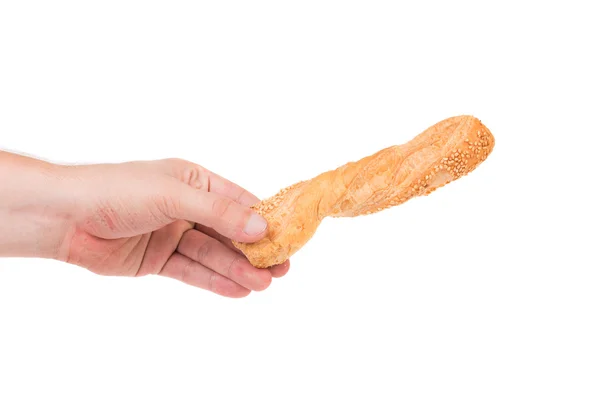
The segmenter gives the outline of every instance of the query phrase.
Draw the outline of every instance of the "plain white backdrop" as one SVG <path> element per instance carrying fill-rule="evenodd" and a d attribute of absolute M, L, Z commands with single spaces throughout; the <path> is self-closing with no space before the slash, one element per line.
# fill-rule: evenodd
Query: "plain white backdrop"
<path fill-rule="evenodd" d="M 307 415 L 440 416 L 594 416 L 600 415 L 600 299 L 598 173 L 600 94 L 598 50 L 600 31 L 592 2 L 224 1 L 1 1 L 0 6 L 0 147 L 67 164 L 181 157 L 197 162 L 266 198 L 286 186 L 411 138 L 442 118 L 471 113 L 482 120 L 496 137 L 496 149 L 474 173 L 432 194 L 378 214 L 351 219 L 326 219 L 313 239 L 293 258 L 290 273 L 265 291 L 234 301 L 164 278 L 100 277 L 73 266 L 45 260 L 0 259 L 0 416 L 303 416 Z"/>

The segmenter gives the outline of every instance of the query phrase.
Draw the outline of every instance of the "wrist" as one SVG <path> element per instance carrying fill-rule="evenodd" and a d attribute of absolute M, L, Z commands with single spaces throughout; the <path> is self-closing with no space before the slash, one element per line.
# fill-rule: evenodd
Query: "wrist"
<path fill-rule="evenodd" d="M 70 224 L 70 216 L 65 198 L 66 194 L 61 186 L 60 176 L 61 172 L 60 166 L 43 161 L 0 151 L 0 256 L 49 258 L 56 259 L 61 258 L 61 249 Z"/>

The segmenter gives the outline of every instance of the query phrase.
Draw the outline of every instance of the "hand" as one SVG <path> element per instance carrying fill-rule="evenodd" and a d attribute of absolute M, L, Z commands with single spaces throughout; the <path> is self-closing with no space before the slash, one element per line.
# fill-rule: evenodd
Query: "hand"
<path fill-rule="evenodd" d="M 160 161 L 78 166 L 56 166 L 46 169 L 44 190 L 36 197 L 43 202 L 50 200 L 47 216 L 63 220 L 51 230 L 60 230 L 60 241 L 55 244 L 54 258 L 86 268 L 95 273 L 105 275 L 141 276 L 149 274 L 157 274 L 178 279 L 186 283 L 229 297 L 243 297 L 254 291 L 264 290 L 270 285 L 272 277 L 282 277 L 289 269 L 288 262 L 268 269 L 257 269 L 231 244 L 231 240 L 250 242 L 260 240 L 265 234 L 267 222 L 248 207 L 260 200 L 242 188 L 199 166 L 183 160 L 170 159 Z"/>

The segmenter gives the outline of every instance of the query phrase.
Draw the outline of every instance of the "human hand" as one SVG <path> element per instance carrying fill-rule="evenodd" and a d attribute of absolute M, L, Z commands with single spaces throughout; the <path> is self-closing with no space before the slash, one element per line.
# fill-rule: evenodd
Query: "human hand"
<path fill-rule="evenodd" d="M 106 275 L 139 276 L 154 274 L 175 278 L 192 285 L 229 297 L 243 297 L 254 291 L 264 290 L 270 285 L 272 277 L 281 277 L 289 270 L 289 262 L 267 269 L 254 268 L 230 241 L 254 242 L 265 236 L 266 222 L 248 207 L 260 200 L 242 188 L 219 176 L 193 163 L 176 159 L 158 161 L 76 166 L 55 166 L 47 170 L 45 188 L 54 189 L 49 210 L 54 217 L 62 219 L 59 229 L 61 238 L 52 257 L 81 266 L 97 274 Z"/>

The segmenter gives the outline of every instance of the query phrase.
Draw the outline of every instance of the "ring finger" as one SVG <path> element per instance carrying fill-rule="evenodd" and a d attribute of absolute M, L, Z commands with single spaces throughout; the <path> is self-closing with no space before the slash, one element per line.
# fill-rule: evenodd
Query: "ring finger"
<path fill-rule="evenodd" d="M 195 229 L 206 235 L 207 235 L 219 241 L 223 244 L 228 248 L 240 254 L 245 257 L 241 251 L 233 245 L 231 239 L 227 238 L 215 231 L 215 230 L 200 224 L 196 224 Z M 286 260 L 285 262 L 279 265 L 275 265 L 268 268 L 274 278 L 278 278 L 282 277 L 289 271 L 290 265 L 290 261 Z"/>
<path fill-rule="evenodd" d="M 190 229 L 183 234 L 178 246 L 177 251 L 183 255 L 203 265 L 249 289 L 255 291 L 261 291 L 267 288 L 271 282 L 272 276 L 269 270 L 255 268 L 244 256 L 230 249 L 219 241 L 195 229 Z"/>

